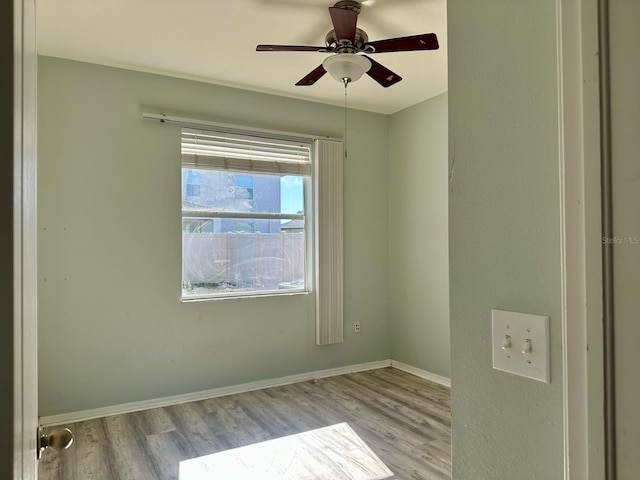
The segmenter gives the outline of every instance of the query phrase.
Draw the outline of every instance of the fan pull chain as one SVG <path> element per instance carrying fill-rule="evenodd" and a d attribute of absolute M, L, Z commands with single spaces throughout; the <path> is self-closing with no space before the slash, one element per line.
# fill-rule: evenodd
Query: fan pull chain
<path fill-rule="evenodd" d="M 347 143 L 348 135 L 347 102 L 347 86 L 349 82 L 349 78 L 344 78 L 343 81 L 345 89 L 344 92 L 344 146 L 345 160 L 348 155 Z"/>

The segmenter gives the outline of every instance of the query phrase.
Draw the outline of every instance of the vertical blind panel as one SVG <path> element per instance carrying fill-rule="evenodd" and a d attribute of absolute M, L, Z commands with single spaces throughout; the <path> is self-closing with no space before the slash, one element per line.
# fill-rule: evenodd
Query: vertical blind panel
<path fill-rule="evenodd" d="M 311 144 L 303 141 L 296 141 L 281 139 L 273 139 L 241 134 L 183 128 L 181 138 L 182 166 L 188 166 L 272 174 L 289 175 L 311 175 Z"/>
<path fill-rule="evenodd" d="M 316 158 L 315 167 L 316 188 L 315 193 L 315 211 L 316 267 L 315 271 L 316 281 L 316 344 L 321 345 L 343 342 L 343 154 L 343 142 L 323 140 L 315 140 L 314 145 Z"/>

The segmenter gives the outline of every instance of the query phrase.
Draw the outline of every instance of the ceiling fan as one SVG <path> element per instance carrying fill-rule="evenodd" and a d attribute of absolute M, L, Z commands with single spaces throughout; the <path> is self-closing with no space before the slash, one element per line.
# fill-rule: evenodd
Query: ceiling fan
<path fill-rule="evenodd" d="M 388 87 L 402 80 L 400 76 L 364 54 L 425 50 L 437 50 L 439 46 L 436 34 L 432 33 L 373 41 L 369 41 L 367 34 L 361 29 L 357 27 L 357 18 L 361 8 L 361 2 L 353 0 L 340 0 L 329 11 L 333 28 L 325 37 L 325 46 L 281 45 L 258 45 L 255 51 L 285 51 L 333 53 L 320 65 L 296 83 L 297 86 L 309 86 L 314 84 L 328 72 L 337 80 L 342 82 L 346 85 L 357 80 L 365 73 L 384 87 Z"/>

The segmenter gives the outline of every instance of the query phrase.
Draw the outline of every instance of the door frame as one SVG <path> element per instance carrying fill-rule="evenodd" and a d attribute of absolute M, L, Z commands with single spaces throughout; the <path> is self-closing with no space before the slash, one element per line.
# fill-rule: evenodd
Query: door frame
<path fill-rule="evenodd" d="M 14 409 L 13 468 L 15 479 L 37 479 L 36 445 L 38 420 L 37 412 L 37 212 L 36 113 L 37 68 L 35 0 L 13 0 L 13 19 L 10 15 L 5 21 L 13 21 L 13 26 L 7 26 L 14 31 L 13 45 L 14 99 L 13 126 L 14 135 L 13 150 L 13 294 L 14 298 L 13 319 L 13 363 L 14 367 L 13 398 Z"/>
<path fill-rule="evenodd" d="M 595 480 L 605 479 L 604 432 L 604 363 L 602 318 L 603 312 L 600 147 L 600 82 L 598 58 L 599 47 L 598 24 L 599 19 L 598 0 L 558 0 L 558 90 L 559 98 L 562 262 L 563 341 L 563 391 L 564 479 L 580 480 L 587 478 Z"/>
<path fill-rule="evenodd" d="M 16 238 L 14 225 L 15 217 L 14 175 L 15 169 L 15 153 L 18 148 L 18 136 L 15 130 L 15 124 L 21 111 L 15 107 L 17 97 L 16 92 L 21 83 L 15 72 L 15 55 L 13 47 L 16 35 L 14 31 L 14 10 L 15 6 L 13 2 L 0 2 L 0 9 L 0 218 L 0 247 L 2 251 L 0 258 L 0 303 L 3 315 L 0 325 L 0 362 L 5 366 L 14 367 L 14 355 L 19 345 L 14 339 L 14 330 L 21 325 L 15 299 L 17 273 L 14 265 L 16 254 L 14 247 Z M 16 421 L 20 415 L 15 401 L 16 383 L 15 369 L 11 368 L 0 369 L 0 477 L 15 476 L 15 458 L 19 453 Z"/>

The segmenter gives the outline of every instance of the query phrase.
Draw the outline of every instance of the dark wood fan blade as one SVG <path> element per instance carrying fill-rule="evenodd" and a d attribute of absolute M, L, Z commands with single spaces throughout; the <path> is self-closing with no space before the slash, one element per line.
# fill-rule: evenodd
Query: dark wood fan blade
<path fill-rule="evenodd" d="M 395 84 L 402 80 L 402 77 L 401 77 L 379 63 L 372 59 L 368 57 L 366 57 L 372 64 L 370 69 L 366 73 L 377 82 L 385 88 Z"/>
<path fill-rule="evenodd" d="M 333 7 L 329 7 L 329 11 L 336 35 L 337 40 L 346 39 L 352 42 L 355 42 L 358 11 L 343 8 Z"/>
<path fill-rule="evenodd" d="M 295 84 L 297 86 L 308 86 L 312 85 L 317 82 L 320 78 L 326 74 L 326 71 L 322 65 L 320 65 Z"/>
<path fill-rule="evenodd" d="M 259 45 L 256 47 L 256 51 L 288 51 L 311 52 L 319 52 L 326 53 L 329 51 L 326 47 L 314 46 L 285 45 Z"/>
<path fill-rule="evenodd" d="M 377 53 L 422 50 L 434 50 L 439 48 L 437 37 L 434 33 L 426 34 L 375 41 L 366 43 L 364 47 L 369 46 L 374 48 L 374 51 L 369 53 Z"/>

